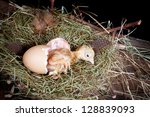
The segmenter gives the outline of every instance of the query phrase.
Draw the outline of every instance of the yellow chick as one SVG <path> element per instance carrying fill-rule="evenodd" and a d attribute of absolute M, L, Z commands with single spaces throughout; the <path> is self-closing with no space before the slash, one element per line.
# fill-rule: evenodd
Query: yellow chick
<path fill-rule="evenodd" d="M 94 63 L 94 58 L 95 54 L 92 48 L 88 46 L 84 45 L 74 51 L 70 51 L 70 50 L 65 48 L 61 48 L 50 51 L 49 50 L 48 59 L 48 63 L 47 68 L 49 72 L 49 75 L 55 76 L 52 78 L 56 79 L 59 78 L 61 73 L 65 73 L 66 74 L 68 69 L 70 69 L 70 65 L 71 65 L 79 61 L 80 59 L 83 60 L 91 62 L 93 65 Z"/>

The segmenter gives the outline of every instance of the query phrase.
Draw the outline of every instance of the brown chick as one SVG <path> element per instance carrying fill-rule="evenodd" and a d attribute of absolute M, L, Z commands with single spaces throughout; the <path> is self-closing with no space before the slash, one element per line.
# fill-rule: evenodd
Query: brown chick
<path fill-rule="evenodd" d="M 33 28 L 34 28 L 34 32 L 37 33 L 41 34 L 41 33 L 45 32 L 45 31 L 48 26 L 51 27 L 52 26 L 57 22 L 55 18 L 54 20 L 53 14 L 52 16 L 54 8 L 54 4 L 55 0 L 49 0 L 50 2 L 50 7 L 49 11 L 41 11 L 38 13 L 36 15 L 32 22 Z"/>
<path fill-rule="evenodd" d="M 91 62 L 93 65 L 94 63 L 94 56 L 95 54 L 92 48 L 85 45 L 82 46 L 74 51 L 70 51 L 70 50 L 65 48 L 61 48 L 50 51 L 49 50 L 48 59 L 48 63 L 47 68 L 49 72 L 49 75 L 52 75 L 54 79 L 55 79 L 59 78 L 61 73 L 65 73 L 66 74 L 68 69 L 70 69 L 70 65 L 71 65 L 79 61 L 80 59 L 83 60 Z"/>
<path fill-rule="evenodd" d="M 33 28 L 35 33 L 39 33 L 40 34 L 45 32 L 47 27 L 50 27 L 54 25 L 54 23 L 55 25 L 57 21 L 55 20 L 53 16 L 50 12 L 45 10 L 42 10 L 38 12 L 37 13 L 35 17 L 32 22 Z"/>
<path fill-rule="evenodd" d="M 41 13 L 37 13 L 35 17 L 32 22 L 33 28 L 35 33 L 39 33 L 40 34 L 44 32 L 47 26 L 46 22 L 44 20 L 43 14 Z"/>

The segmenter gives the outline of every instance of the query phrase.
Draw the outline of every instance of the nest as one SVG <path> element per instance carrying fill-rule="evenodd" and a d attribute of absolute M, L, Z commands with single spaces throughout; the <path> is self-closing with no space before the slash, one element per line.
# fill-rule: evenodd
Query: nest
<path fill-rule="evenodd" d="M 63 14 L 59 11 L 55 11 L 53 16 L 56 21 L 53 25 L 47 27 L 43 33 L 34 33 L 32 22 L 35 17 L 38 10 L 28 7 L 24 6 L 16 11 L 8 18 L 3 21 L 1 26 L 0 35 L 0 71 L 4 80 L 8 82 L 13 84 L 13 88 L 10 93 L 13 96 L 27 97 L 31 99 L 120 99 L 120 97 L 125 97 L 122 99 L 149 99 L 150 95 L 149 93 L 150 89 L 150 71 L 149 56 L 148 51 L 140 50 L 136 48 L 131 45 L 129 39 L 125 37 L 115 39 L 115 38 L 109 35 L 96 35 L 97 31 L 88 25 L 85 25 L 74 20 L 75 19 L 70 18 L 70 14 Z M 45 44 L 52 39 L 58 37 L 65 38 L 71 46 L 72 50 L 84 44 L 88 44 L 92 43 L 95 47 L 95 41 L 98 42 L 97 39 L 101 39 L 101 42 L 104 42 L 101 47 L 98 47 L 99 52 L 96 52 L 95 63 L 94 67 L 88 63 L 81 61 L 71 66 L 71 70 L 66 74 L 62 74 L 62 78 L 55 80 L 49 76 L 45 75 L 40 75 L 33 73 L 24 66 L 22 62 L 22 56 L 25 51 L 29 48 L 35 45 Z M 125 50 L 120 50 L 116 48 L 118 40 L 124 43 L 126 48 Z M 102 44 L 97 44 L 99 46 Z M 107 42 L 111 42 L 111 44 Z M 140 62 L 144 62 L 144 64 Z"/>

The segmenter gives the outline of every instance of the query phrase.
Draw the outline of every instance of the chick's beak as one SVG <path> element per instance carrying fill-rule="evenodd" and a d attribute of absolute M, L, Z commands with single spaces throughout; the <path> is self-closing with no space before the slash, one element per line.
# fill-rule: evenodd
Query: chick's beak
<path fill-rule="evenodd" d="M 94 60 L 92 60 L 94 59 L 90 60 L 90 61 L 94 66 Z"/>

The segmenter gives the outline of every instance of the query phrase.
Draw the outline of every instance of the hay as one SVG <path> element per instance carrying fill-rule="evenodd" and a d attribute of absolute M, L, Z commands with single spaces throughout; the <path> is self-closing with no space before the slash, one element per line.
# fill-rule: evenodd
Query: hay
<path fill-rule="evenodd" d="M 8 19 L 4 20 L 1 27 L 0 40 L 0 71 L 1 73 L 9 75 L 11 79 L 14 83 L 16 89 L 19 89 L 19 92 L 15 93 L 14 91 L 13 95 L 19 95 L 31 97 L 33 99 L 93 99 L 101 99 L 104 97 L 109 98 L 109 89 L 111 85 L 109 83 L 111 79 L 116 77 L 123 69 L 123 64 L 121 67 L 121 61 L 117 60 L 116 56 L 118 56 L 118 52 L 114 46 L 110 46 L 105 49 L 100 53 L 97 54 L 95 58 L 95 64 L 94 66 L 82 61 L 78 62 L 77 64 L 73 65 L 67 75 L 63 74 L 61 79 L 55 80 L 49 76 L 45 75 L 38 75 L 32 72 L 25 68 L 22 62 L 22 54 L 18 54 L 13 52 L 5 46 L 9 43 L 20 43 L 26 50 L 22 49 L 23 52 L 34 45 L 43 44 L 47 43 L 49 41 L 54 38 L 59 37 L 65 38 L 70 44 L 72 49 L 73 49 L 83 44 L 87 44 L 90 42 L 102 37 L 111 41 L 115 41 L 110 37 L 99 35 L 95 35 L 95 30 L 88 26 L 77 22 L 72 19 L 68 18 L 68 14 L 62 14 L 56 11 L 54 17 L 59 22 L 52 26 L 47 28 L 45 33 L 39 35 L 34 33 L 32 27 L 32 21 L 35 15 L 36 10 L 25 6 L 21 8 L 23 9 L 19 9 L 11 15 Z M 112 75 L 112 72 L 116 71 L 117 68 L 118 72 Z"/>

